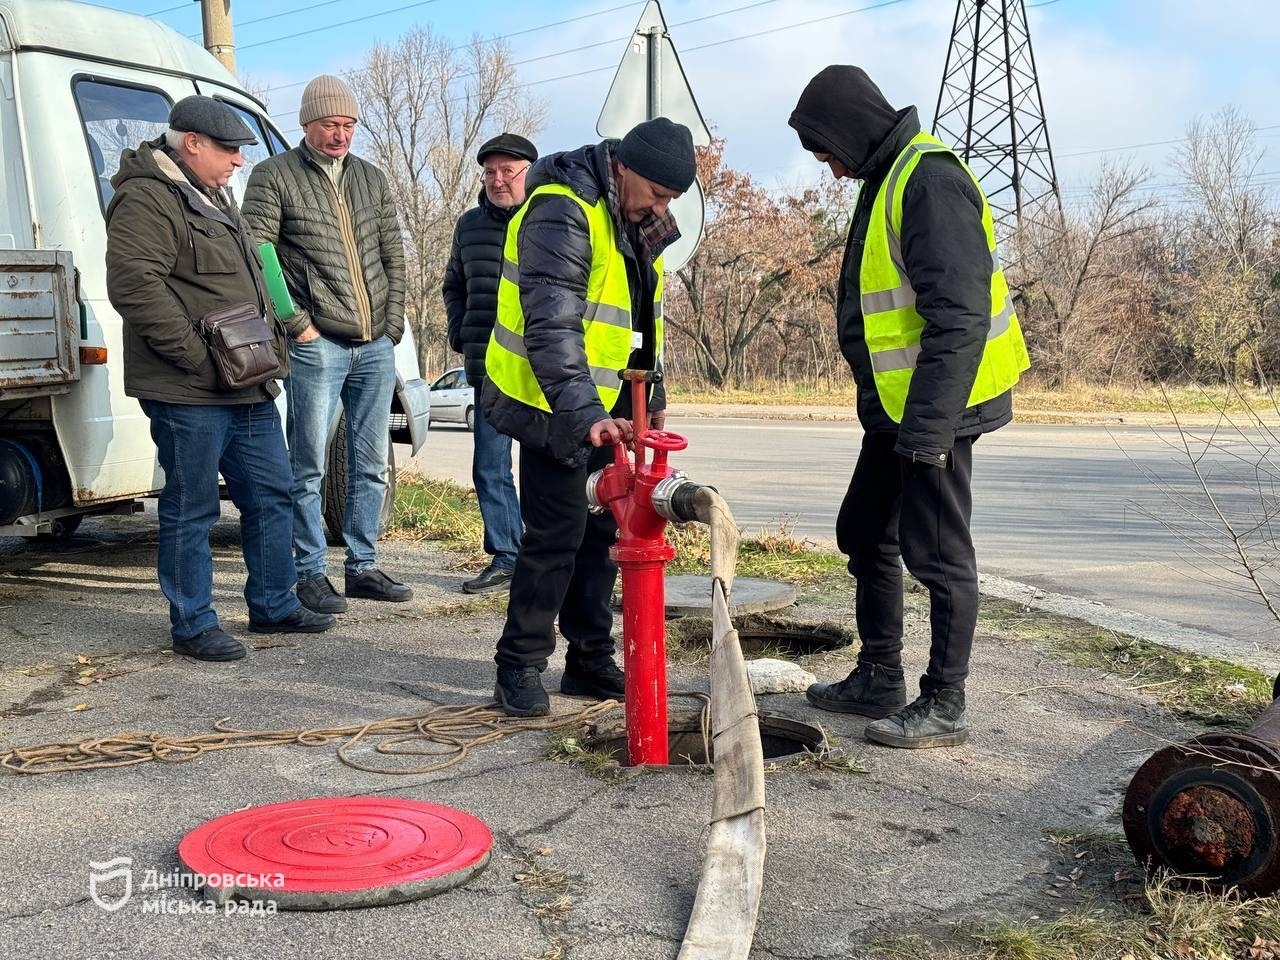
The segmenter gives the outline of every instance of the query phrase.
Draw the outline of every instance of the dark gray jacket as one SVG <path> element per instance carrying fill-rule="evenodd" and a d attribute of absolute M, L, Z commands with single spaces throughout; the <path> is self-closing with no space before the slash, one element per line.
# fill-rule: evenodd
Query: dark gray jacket
<path fill-rule="evenodd" d="M 194 186 L 163 148 L 163 138 L 123 152 L 113 183 L 116 192 L 107 210 L 107 295 L 123 321 L 123 384 L 127 396 L 173 403 L 212 405 L 262 402 L 279 394 L 275 380 L 235 391 L 222 388 L 207 347 L 195 328 L 198 321 L 213 311 L 244 303 L 258 304 L 277 334 L 276 351 L 286 375 L 288 360 L 284 327 L 278 322 L 264 287 L 257 250 L 231 203 L 224 210 Z"/>
<path fill-rule="evenodd" d="M 463 353 L 467 380 L 474 386 L 482 385 L 485 375 L 485 354 L 496 317 L 498 289 L 508 222 L 519 208 L 503 208 L 493 204 L 482 189 L 477 206 L 466 211 L 458 220 L 453 236 L 451 255 L 444 276 L 442 291 L 447 317 L 449 346 L 454 352 Z"/>
<path fill-rule="evenodd" d="M 903 197 L 902 246 L 907 274 L 916 293 L 916 309 L 924 319 L 919 360 L 912 379 L 901 425 L 894 423 L 880 403 L 866 343 L 860 301 L 860 265 L 873 202 L 895 158 L 921 130 L 914 106 L 895 112 L 864 72 L 853 67 L 829 67 L 806 90 L 790 120 L 806 148 L 832 154 L 863 182 L 850 226 L 837 295 L 837 326 L 841 350 L 852 369 L 858 390 L 858 414 L 865 431 L 898 431 L 895 448 L 901 455 L 933 463 L 951 448 L 956 437 L 975 436 L 998 428 L 1012 419 L 1011 391 L 969 409 L 967 403 L 989 331 L 991 261 L 981 217 L 981 199 L 970 176 L 949 154 L 924 154 L 909 181 Z"/>
<path fill-rule="evenodd" d="M 529 199 L 518 237 L 521 305 L 526 324 L 524 341 L 535 376 L 553 412 L 549 414 L 504 395 L 486 380 L 482 395 L 485 418 L 499 431 L 568 465 L 584 463 L 589 453 L 586 437 L 592 424 L 608 416 L 631 417 L 628 383 L 611 411 L 605 411 L 587 365 L 582 321 L 592 257 L 588 223 L 580 206 L 566 196 L 544 196 Z M 547 183 L 564 183 L 586 202 L 595 203 L 607 188 L 605 151 L 598 145 L 589 145 L 570 152 L 549 155 L 538 160 L 525 176 L 528 194 Z M 642 345 L 631 354 L 630 368 L 654 368 L 653 263 L 639 264 L 630 225 L 615 222 L 615 241 L 626 258 L 632 303 L 632 328 L 640 334 Z M 648 396 L 649 411 L 666 409 L 665 388 L 659 383 Z"/>
<path fill-rule="evenodd" d="M 241 212 L 258 242 L 274 242 L 284 275 L 298 312 L 287 322 L 290 334 L 296 336 L 310 324 L 329 337 L 352 341 L 372 341 L 385 334 L 398 343 L 404 331 L 405 270 L 403 241 L 387 179 L 377 167 L 349 153 L 344 162 L 341 198 L 337 194 L 328 175 L 304 144 L 255 164 L 247 186 Z"/>

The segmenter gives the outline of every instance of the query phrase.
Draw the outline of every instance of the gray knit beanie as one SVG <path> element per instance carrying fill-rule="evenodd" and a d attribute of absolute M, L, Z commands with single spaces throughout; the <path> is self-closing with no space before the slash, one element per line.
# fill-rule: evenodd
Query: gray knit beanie
<path fill-rule="evenodd" d="M 639 124 L 629 131 L 616 148 L 615 155 L 624 165 L 645 179 L 679 193 L 689 190 L 696 176 L 696 164 L 692 136 L 688 128 L 663 117 L 658 117 Z"/>
<path fill-rule="evenodd" d="M 346 117 L 358 119 L 358 106 L 355 96 L 342 79 L 332 75 L 319 75 L 309 82 L 303 92 L 300 108 L 299 123 L 304 126 L 313 121 L 331 116 Z"/>

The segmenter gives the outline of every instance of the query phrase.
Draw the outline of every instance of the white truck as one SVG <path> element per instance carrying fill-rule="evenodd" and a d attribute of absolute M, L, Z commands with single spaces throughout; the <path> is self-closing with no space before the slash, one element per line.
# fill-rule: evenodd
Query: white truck
<path fill-rule="evenodd" d="M 122 321 L 107 299 L 105 214 L 121 152 L 163 132 L 172 103 L 193 93 L 211 96 L 234 106 L 260 140 L 244 150 L 247 165 L 290 148 L 261 105 L 210 53 L 158 21 L 69 0 L 0 0 L 0 536 L 64 537 L 71 534 L 86 514 L 137 511 L 139 498 L 156 495 L 163 482 L 147 420 L 136 401 L 123 393 Z M 429 425 L 429 389 L 421 379 L 410 332 L 396 350 L 397 386 L 387 422 L 391 440 L 420 449 Z M 339 528 L 345 495 L 345 445 L 340 415 L 332 427 L 324 513 L 331 530 Z M 388 496 L 383 509 L 384 529 L 395 497 L 394 451 L 388 461 Z"/>

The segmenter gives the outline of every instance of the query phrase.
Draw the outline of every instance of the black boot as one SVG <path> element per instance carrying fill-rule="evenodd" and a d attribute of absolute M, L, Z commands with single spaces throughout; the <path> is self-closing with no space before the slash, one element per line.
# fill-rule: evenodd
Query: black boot
<path fill-rule="evenodd" d="M 818 708 L 834 712 L 851 713 L 874 718 L 885 717 L 903 708 L 906 703 L 906 688 L 902 669 L 871 663 L 860 659 L 855 668 L 844 680 L 834 683 L 822 683 L 811 685 L 806 692 L 807 701 Z"/>
<path fill-rule="evenodd" d="M 968 740 L 969 730 L 965 707 L 965 696 L 962 690 L 944 689 L 934 694 L 924 694 L 912 703 L 896 713 L 867 725 L 863 733 L 868 740 L 888 746 L 906 748 L 923 748 L 957 746 Z"/>
<path fill-rule="evenodd" d="M 329 578 L 322 573 L 317 573 L 298 579 L 296 586 L 296 594 L 303 605 L 308 609 L 316 613 L 329 614 L 344 613 L 349 608 L 346 599 L 338 593 Z"/>
<path fill-rule="evenodd" d="M 411 588 L 390 576 L 380 569 L 370 568 L 358 574 L 347 573 L 345 579 L 345 593 L 348 598 L 357 598 L 391 602 L 406 602 L 412 600 L 413 592 Z"/>
<path fill-rule="evenodd" d="M 509 716 L 523 717 L 544 716 L 549 713 L 549 698 L 542 684 L 539 671 L 533 667 L 519 667 L 499 666 L 497 670 L 497 679 L 494 696 L 505 713 Z"/>
<path fill-rule="evenodd" d="M 567 662 L 560 686 L 560 692 L 566 696 L 587 697 L 599 700 L 625 700 L 625 675 L 612 658 L 587 663 Z"/>

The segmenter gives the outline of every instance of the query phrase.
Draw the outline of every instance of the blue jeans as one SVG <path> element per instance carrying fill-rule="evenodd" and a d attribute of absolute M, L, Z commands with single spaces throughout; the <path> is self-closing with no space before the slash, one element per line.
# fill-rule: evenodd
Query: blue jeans
<path fill-rule="evenodd" d="M 327 543 L 322 515 L 322 487 L 330 430 L 340 400 L 346 417 L 347 459 L 347 496 L 342 528 L 347 549 L 345 566 L 348 576 L 376 567 L 376 543 L 380 515 L 386 491 L 390 409 L 395 387 L 394 344 L 386 335 L 370 342 L 340 341 L 323 335 L 309 342 L 289 341 L 290 373 L 286 380 L 288 449 L 293 472 L 294 521 L 293 526 L 296 571 L 299 578 L 325 573 Z"/>
<path fill-rule="evenodd" d="M 494 566 L 506 570 L 514 569 L 521 542 L 523 529 L 518 498 L 512 473 L 511 438 L 495 430 L 483 417 L 481 405 L 476 404 L 473 411 L 473 436 L 474 444 L 472 477 L 484 528 L 484 551 L 492 557 Z"/>
<path fill-rule="evenodd" d="M 300 606 L 293 590 L 295 580 L 291 556 L 292 511 L 287 456 L 278 413 L 273 402 L 219 405 L 177 404 L 141 399 L 166 480 L 159 498 L 159 538 L 157 568 L 161 588 L 170 604 L 171 632 L 175 640 L 186 640 L 219 625 L 212 596 L 213 561 L 208 534 L 220 515 L 219 471 L 241 516 L 242 552 L 248 575 L 243 593 L 253 621 L 273 621 L 287 616 Z"/>

